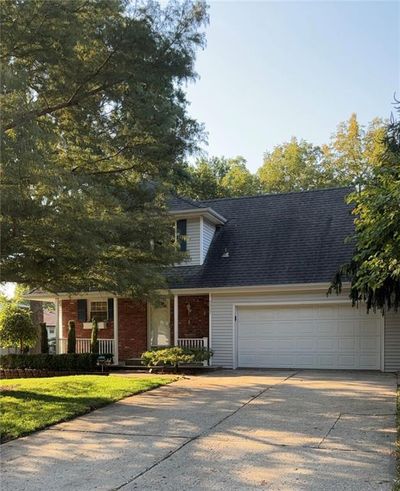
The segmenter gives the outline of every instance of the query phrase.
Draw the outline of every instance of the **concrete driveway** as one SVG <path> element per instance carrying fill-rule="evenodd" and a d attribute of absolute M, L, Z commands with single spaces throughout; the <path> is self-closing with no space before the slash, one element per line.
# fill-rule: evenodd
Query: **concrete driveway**
<path fill-rule="evenodd" d="M 24 438 L 2 445 L 2 490 L 116 490 L 242 490 L 249 489 L 322 491 L 327 490 L 390 490 L 394 475 L 395 397 L 396 378 L 392 374 L 318 371 L 240 371 L 220 371 L 206 376 L 190 377 L 141 395 L 131 397 L 85 416 Z"/>

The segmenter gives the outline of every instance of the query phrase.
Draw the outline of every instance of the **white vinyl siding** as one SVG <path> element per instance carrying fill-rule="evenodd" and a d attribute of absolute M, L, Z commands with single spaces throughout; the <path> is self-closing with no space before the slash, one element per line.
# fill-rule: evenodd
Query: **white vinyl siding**
<path fill-rule="evenodd" d="M 192 219 L 187 219 L 187 229 L 186 233 L 187 247 L 187 251 L 186 251 L 189 256 L 189 258 L 181 264 L 182 266 L 189 265 L 200 265 L 200 218 L 194 218 Z"/>
<path fill-rule="evenodd" d="M 385 316 L 384 348 L 384 357 L 385 371 L 400 371 L 400 312 L 388 312 Z"/>
<path fill-rule="evenodd" d="M 208 221 L 209 220 L 204 219 L 203 222 L 203 242 L 202 246 L 203 256 L 203 261 L 204 261 L 206 257 L 211 243 L 215 232 L 215 225 Z"/>
<path fill-rule="evenodd" d="M 236 339 L 234 339 L 233 319 L 234 313 L 234 304 L 248 304 L 281 303 L 303 302 L 308 303 L 313 302 L 326 305 L 337 303 L 338 297 L 334 296 L 326 297 L 326 290 L 320 292 L 316 291 L 299 293 L 251 293 L 223 294 L 213 293 L 210 307 L 212 320 L 212 327 L 211 331 L 212 335 L 211 344 L 214 354 L 212 361 L 212 365 L 222 366 L 228 368 L 232 368 L 236 366 Z M 347 300 L 345 296 L 339 298 L 340 301 Z"/>

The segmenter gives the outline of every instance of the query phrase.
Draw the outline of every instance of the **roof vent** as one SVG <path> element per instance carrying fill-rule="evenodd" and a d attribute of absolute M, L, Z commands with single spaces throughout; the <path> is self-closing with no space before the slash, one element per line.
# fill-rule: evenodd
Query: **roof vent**
<path fill-rule="evenodd" d="M 221 257 L 224 258 L 229 258 L 230 254 L 229 256 L 229 252 L 227 248 L 225 248 L 224 252 Z"/>

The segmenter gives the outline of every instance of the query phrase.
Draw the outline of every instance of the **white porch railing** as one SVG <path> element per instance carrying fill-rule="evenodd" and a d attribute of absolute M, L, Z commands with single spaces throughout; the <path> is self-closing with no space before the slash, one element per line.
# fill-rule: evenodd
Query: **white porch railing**
<path fill-rule="evenodd" d="M 178 346 L 185 348 L 192 349 L 203 349 L 201 348 L 207 349 L 208 347 L 208 337 L 205 337 L 201 338 L 178 338 Z"/>
<path fill-rule="evenodd" d="M 98 339 L 99 349 L 99 354 L 111 354 L 115 355 L 114 346 L 114 339 Z M 90 353 L 90 338 L 76 338 L 76 347 L 75 349 L 76 353 Z M 59 346 L 58 353 L 62 354 L 63 353 L 67 353 L 67 348 L 68 342 L 67 338 L 59 338 Z"/>
<path fill-rule="evenodd" d="M 177 345 L 183 348 L 192 349 L 208 349 L 208 337 L 205 337 L 201 338 L 178 338 L 178 340 Z M 203 365 L 206 366 L 210 363 L 206 359 L 204 362 L 203 360 Z"/>

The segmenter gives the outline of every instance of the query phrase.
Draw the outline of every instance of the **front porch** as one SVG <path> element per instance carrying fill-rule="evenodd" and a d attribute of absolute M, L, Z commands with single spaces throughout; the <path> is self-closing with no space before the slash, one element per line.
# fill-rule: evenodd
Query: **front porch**
<path fill-rule="evenodd" d="M 166 298 L 162 304 L 157 306 L 127 298 L 107 297 L 103 294 L 89 294 L 84 298 L 72 298 L 56 299 L 56 353 L 67 353 L 68 322 L 72 319 L 75 323 L 76 337 L 76 353 L 90 353 L 91 319 L 95 315 L 100 325 L 98 340 L 99 344 L 99 354 L 113 354 L 114 365 L 123 364 L 128 360 L 138 359 L 144 351 L 158 347 L 178 346 L 191 349 L 211 348 L 209 340 L 209 295 L 174 295 Z"/>
<path fill-rule="evenodd" d="M 99 350 L 99 354 L 111 354 L 115 355 L 115 339 L 98 339 Z M 75 353 L 90 353 L 91 338 L 77 338 L 76 340 Z M 63 354 L 67 352 L 68 338 L 60 338 L 59 340 L 57 353 Z"/>

